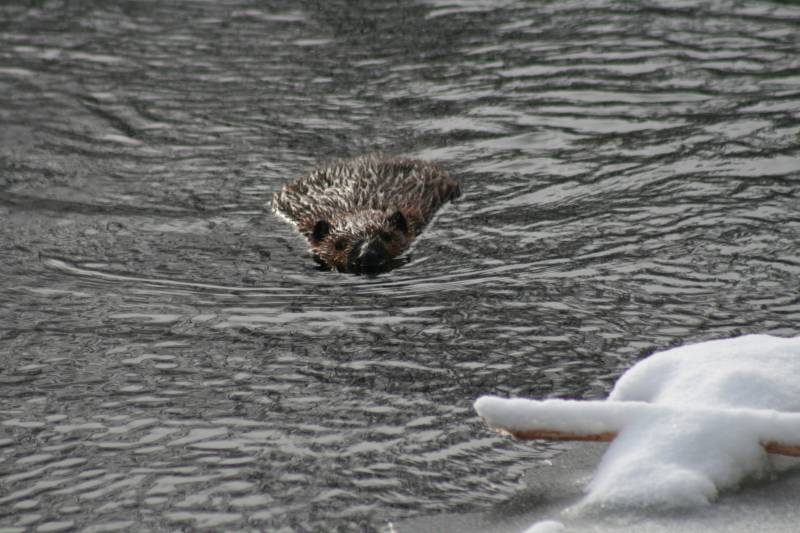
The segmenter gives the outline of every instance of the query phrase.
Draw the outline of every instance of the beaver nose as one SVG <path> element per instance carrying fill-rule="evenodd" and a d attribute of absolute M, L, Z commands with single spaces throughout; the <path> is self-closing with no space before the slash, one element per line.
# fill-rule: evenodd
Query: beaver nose
<path fill-rule="evenodd" d="M 379 241 L 372 241 L 361 245 L 357 260 L 358 271 L 368 274 L 374 274 L 386 270 L 388 260 L 388 256 L 385 246 Z"/>

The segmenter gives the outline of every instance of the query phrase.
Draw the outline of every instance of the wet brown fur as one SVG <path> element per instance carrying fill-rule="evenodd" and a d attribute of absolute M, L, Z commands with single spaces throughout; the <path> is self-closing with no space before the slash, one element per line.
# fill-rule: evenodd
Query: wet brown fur
<path fill-rule="evenodd" d="M 461 195 L 459 184 L 436 164 L 416 159 L 372 155 L 334 162 L 316 169 L 307 175 L 293 180 L 274 195 L 272 205 L 275 211 L 298 226 L 299 231 L 308 239 L 314 259 L 324 267 L 345 272 L 359 272 L 359 266 L 353 264 L 351 253 L 364 242 L 378 242 L 377 246 L 387 257 L 387 263 L 380 270 L 387 270 L 395 265 L 395 260 L 405 252 L 443 204 Z"/>

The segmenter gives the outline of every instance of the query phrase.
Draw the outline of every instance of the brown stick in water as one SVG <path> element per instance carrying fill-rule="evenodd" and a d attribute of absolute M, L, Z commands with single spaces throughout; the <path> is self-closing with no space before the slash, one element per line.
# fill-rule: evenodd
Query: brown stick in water
<path fill-rule="evenodd" d="M 562 441 L 581 441 L 610 442 L 616 437 L 616 433 L 612 432 L 607 432 L 595 434 L 577 434 L 546 430 L 514 430 L 506 428 L 495 428 L 492 430 L 510 435 L 520 440 L 539 440 Z M 782 444 L 775 442 L 760 443 L 768 453 L 787 456 L 800 457 L 800 446 Z"/>

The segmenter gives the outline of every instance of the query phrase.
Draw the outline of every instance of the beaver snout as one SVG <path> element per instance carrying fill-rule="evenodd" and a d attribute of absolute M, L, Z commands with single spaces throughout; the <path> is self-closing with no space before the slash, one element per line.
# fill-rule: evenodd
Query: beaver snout
<path fill-rule="evenodd" d="M 390 258 L 386 248 L 380 240 L 373 240 L 369 241 L 361 241 L 354 246 L 348 257 L 348 269 L 354 273 L 375 274 L 385 271 L 389 268 Z"/>

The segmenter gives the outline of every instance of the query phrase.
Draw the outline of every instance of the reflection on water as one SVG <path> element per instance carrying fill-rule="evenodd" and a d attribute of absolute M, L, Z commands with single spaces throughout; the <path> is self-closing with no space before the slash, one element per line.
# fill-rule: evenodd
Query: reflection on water
<path fill-rule="evenodd" d="M 747 332 L 798 334 L 798 295 L 800 56 L 796 37 L 800 10 L 790 4 L 714 2 L 702 7 L 664 4 L 475 2 L 357 3 L 41 2 L 14 0 L 0 7 L 0 364 L 0 526 L 17 530 L 232 528 L 373 530 L 410 516 L 491 509 L 519 493 L 527 468 L 558 453 L 558 447 L 512 443 L 484 430 L 470 406 L 480 393 L 601 398 L 621 371 L 655 349 L 682 342 Z M 465 197 L 444 209 L 415 245 L 409 264 L 377 279 L 318 272 L 306 256 L 304 240 L 265 208 L 274 191 L 321 160 L 381 150 L 437 160 L 462 181 Z"/>

